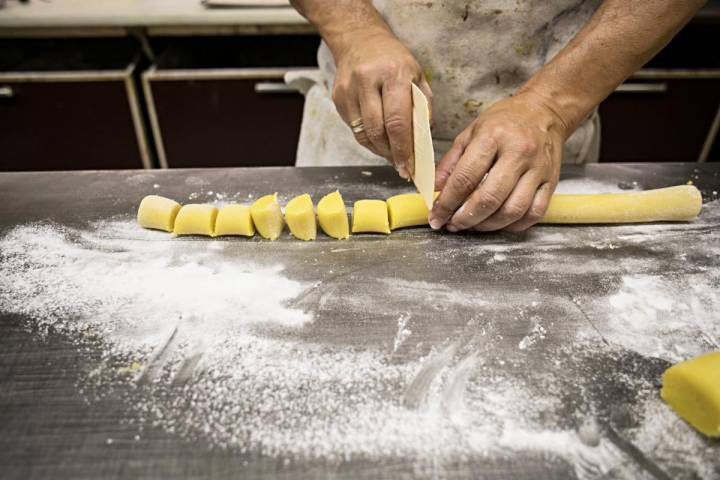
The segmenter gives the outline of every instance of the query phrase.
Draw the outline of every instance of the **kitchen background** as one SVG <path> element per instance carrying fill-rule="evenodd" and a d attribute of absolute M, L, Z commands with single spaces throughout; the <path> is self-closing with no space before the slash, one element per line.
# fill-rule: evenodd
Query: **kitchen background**
<path fill-rule="evenodd" d="M 303 105 L 302 95 L 284 85 L 282 77 L 289 69 L 315 69 L 319 37 L 314 29 L 284 1 L 200 0 L 0 0 L 0 171 L 293 165 Z M 710 1 L 658 56 L 624 83 L 601 105 L 602 131 L 601 162 L 720 162 L 720 1 Z"/>

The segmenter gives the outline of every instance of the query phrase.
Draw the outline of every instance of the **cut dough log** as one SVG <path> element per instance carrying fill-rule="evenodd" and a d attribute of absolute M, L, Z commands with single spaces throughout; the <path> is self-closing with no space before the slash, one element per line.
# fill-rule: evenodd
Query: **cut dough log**
<path fill-rule="evenodd" d="M 255 228 L 252 220 L 249 206 L 237 204 L 228 204 L 221 207 L 217 216 L 214 232 L 216 236 L 231 235 L 239 235 L 251 237 L 255 235 Z"/>
<path fill-rule="evenodd" d="M 661 396 L 672 408 L 679 415 L 699 431 L 710 437 L 720 437 L 720 351 L 715 351 L 677 364 L 664 371 Z"/>
<path fill-rule="evenodd" d="M 385 200 L 360 200 L 355 202 L 353 210 L 352 233 L 379 233 L 390 234 L 390 229 L 388 215 L 388 208 Z"/>
<path fill-rule="evenodd" d="M 428 225 L 428 216 L 429 212 L 424 199 L 420 193 L 412 193 L 410 194 L 402 194 L 396 195 L 387 199 L 387 204 L 389 217 L 390 229 L 393 230 L 400 228 L 416 226 Z M 434 192 L 434 198 L 438 198 L 439 192 Z"/>
<path fill-rule="evenodd" d="M 137 220 L 140 225 L 145 228 L 163 230 L 169 232 L 173 231 L 176 217 L 181 207 L 179 203 L 173 200 L 163 197 L 155 195 L 149 195 L 143 198 L 138 209 Z"/>
<path fill-rule="evenodd" d="M 301 240 L 315 240 L 317 228 L 315 214 L 312 200 L 309 194 L 304 194 L 294 198 L 288 202 L 285 208 L 285 219 L 292 234 L 297 238 Z"/>
<path fill-rule="evenodd" d="M 277 200 L 277 193 L 264 196 L 257 200 L 251 207 L 251 215 L 255 226 L 260 235 L 267 239 L 274 240 L 279 237 L 283 229 L 284 223 L 281 210 Z"/>
<path fill-rule="evenodd" d="M 702 207 L 702 198 L 698 189 L 690 185 L 677 186 L 640 192 L 632 192 L 576 195 L 560 194 L 553 195 L 541 223 L 577 224 L 600 223 L 635 223 L 661 221 L 688 221 L 697 217 Z"/>
<path fill-rule="evenodd" d="M 350 237 L 349 228 L 349 224 L 346 207 L 343 199 L 338 190 L 324 196 L 319 202 L 317 206 L 317 215 L 318 221 L 323 231 L 329 236 L 338 239 L 346 239 Z"/>
<path fill-rule="evenodd" d="M 218 211 L 216 206 L 204 204 L 189 204 L 182 206 L 176 217 L 174 228 L 175 235 L 201 235 L 214 236 L 214 229 Z"/>

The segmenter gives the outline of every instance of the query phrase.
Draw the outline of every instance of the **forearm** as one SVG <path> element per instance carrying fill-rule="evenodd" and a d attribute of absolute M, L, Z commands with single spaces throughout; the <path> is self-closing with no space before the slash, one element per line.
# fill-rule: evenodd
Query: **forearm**
<path fill-rule="evenodd" d="M 377 33 L 389 33 L 390 29 L 369 0 L 291 0 L 291 4 L 312 24 L 317 28 L 321 36 L 328 45 L 336 59 L 339 53 L 355 40 L 357 34 L 370 35 Z"/>
<path fill-rule="evenodd" d="M 650 59 L 670 40 L 705 2 L 697 0 L 682 1 L 672 0 L 646 0 L 638 2 L 623 0 L 605 0 L 588 22 L 558 55 L 542 68 L 521 88 L 519 92 L 532 92 L 544 99 L 564 123 L 566 135 L 571 134 L 588 114 L 621 83 Z"/>

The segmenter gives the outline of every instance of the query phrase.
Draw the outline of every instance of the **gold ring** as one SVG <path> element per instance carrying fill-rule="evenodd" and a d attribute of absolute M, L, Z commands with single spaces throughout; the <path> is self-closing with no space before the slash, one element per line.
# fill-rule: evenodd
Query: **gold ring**
<path fill-rule="evenodd" d="M 350 126 L 353 133 L 356 134 L 363 132 L 365 128 L 363 121 L 360 117 L 350 123 Z"/>

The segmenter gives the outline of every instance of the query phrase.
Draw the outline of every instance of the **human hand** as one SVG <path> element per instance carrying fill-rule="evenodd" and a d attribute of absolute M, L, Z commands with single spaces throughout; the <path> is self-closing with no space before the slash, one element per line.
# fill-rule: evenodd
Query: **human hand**
<path fill-rule="evenodd" d="M 389 160 L 403 178 L 408 179 L 412 176 L 414 166 L 413 155 L 412 104 L 411 83 L 415 83 L 431 101 L 432 93 L 420 66 L 411 53 L 392 33 L 383 28 L 369 28 L 346 36 L 342 47 L 334 49 L 337 68 L 332 98 L 341 117 L 351 128 L 360 120 L 365 128 L 355 128 L 354 134 L 357 141 L 372 152 Z"/>
<path fill-rule="evenodd" d="M 514 232 L 523 231 L 539 221 L 545 213 L 551 196 L 558 182 L 563 145 L 570 132 L 565 122 L 547 100 L 530 91 L 526 91 L 500 101 L 478 116 L 455 140 L 451 148 L 442 159 L 436 169 L 436 189 L 441 191 L 430 214 L 430 224 L 435 230 L 444 226 L 451 232 L 463 230 L 490 231 L 503 229 Z"/>

